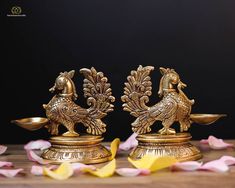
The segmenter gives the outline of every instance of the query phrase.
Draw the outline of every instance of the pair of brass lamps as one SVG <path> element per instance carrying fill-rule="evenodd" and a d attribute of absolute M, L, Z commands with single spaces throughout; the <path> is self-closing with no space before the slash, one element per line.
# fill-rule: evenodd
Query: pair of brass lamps
<path fill-rule="evenodd" d="M 59 163 L 67 161 L 72 162 L 81 162 L 87 164 L 99 163 L 108 161 L 111 155 L 110 151 L 100 143 L 103 139 L 102 135 L 106 130 L 106 125 L 102 120 L 109 112 L 113 111 L 115 98 L 112 94 L 111 84 L 102 72 L 98 72 L 93 67 L 90 69 L 85 68 L 80 69 L 80 73 L 85 77 L 83 81 L 83 88 L 84 96 L 87 100 L 87 104 L 90 108 L 82 108 L 74 102 L 77 98 L 76 87 L 73 81 L 75 71 L 61 72 L 55 81 L 54 86 L 48 90 L 55 94 L 48 104 L 42 104 L 48 118 L 38 117 L 25 118 L 11 121 L 25 129 L 33 131 L 45 127 L 53 135 L 49 141 L 53 145 L 42 153 L 42 157 L 54 163 Z M 152 85 L 150 73 L 155 67 L 149 66 L 144 67 L 140 65 L 136 70 L 132 70 L 125 83 L 124 89 L 124 93 L 121 99 L 123 103 L 123 110 L 131 113 L 136 119 L 132 124 L 132 130 L 137 134 L 138 146 L 132 150 L 129 156 L 134 160 L 139 159 L 146 154 L 158 156 L 173 156 L 180 161 L 197 160 L 202 157 L 201 153 L 195 146 L 190 143 L 191 135 L 187 132 L 193 122 L 200 124 L 210 124 L 226 115 L 222 114 L 191 114 L 191 110 L 194 100 L 188 98 L 182 90 L 186 85 L 180 79 L 180 77 L 174 69 L 160 67 L 160 72 L 162 75 L 160 81 L 158 94 L 161 99 L 158 103 L 152 106 L 146 106 L 151 95 Z M 79 135 L 75 130 L 76 123 L 82 123 L 86 128 L 87 134 Z M 151 126 L 157 121 L 161 121 L 163 126 L 157 133 L 151 133 Z M 174 122 L 178 122 L 180 126 L 180 132 L 178 133 L 171 127 Z M 60 135 L 58 129 L 60 125 L 66 126 L 67 132 Z"/>

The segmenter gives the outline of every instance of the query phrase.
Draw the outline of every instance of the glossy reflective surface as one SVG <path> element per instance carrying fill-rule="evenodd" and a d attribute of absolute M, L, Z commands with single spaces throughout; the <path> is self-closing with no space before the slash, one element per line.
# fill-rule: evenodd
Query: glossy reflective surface
<path fill-rule="evenodd" d="M 224 114 L 191 114 L 190 117 L 191 120 L 196 123 L 201 124 L 208 125 L 213 123 L 218 120 L 218 119 L 222 117 L 226 117 L 228 115 Z"/>
<path fill-rule="evenodd" d="M 27 118 L 24 118 L 10 121 L 13 123 L 14 123 L 19 126 L 25 129 L 32 131 L 37 130 L 48 124 L 49 120 L 47 118 L 41 117 L 31 117 Z"/>

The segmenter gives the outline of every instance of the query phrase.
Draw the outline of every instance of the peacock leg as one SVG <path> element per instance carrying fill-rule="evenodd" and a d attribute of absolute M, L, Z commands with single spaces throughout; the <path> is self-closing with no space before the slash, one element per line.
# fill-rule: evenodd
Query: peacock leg
<path fill-rule="evenodd" d="M 67 132 L 63 133 L 63 136 L 72 136 L 70 137 L 75 136 L 79 136 L 79 134 L 78 133 L 74 131 L 74 123 L 72 122 L 65 122 L 64 125 L 68 130 Z"/>
<path fill-rule="evenodd" d="M 176 131 L 172 128 L 169 127 L 175 122 L 173 121 L 171 121 L 167 120 L 169 121 L 164 121 L 162 122 L 163 128 L 158 131 L 161 135 L 171 135 L 176 133 Z"/>
<path fill-rule="evenodd" d="M 168 128 L 164 127 L 158 131 L 161 135 L 171 135 L 176 133 L 175 129 L 171 128 Z"/>
<path fill-rule="evenodd" d="M 185 119 L 181 121 L 179 121 L 180 125 L 180 132 L 182 132 L 187 131 L 191 124 L 190 120 L 189 119 Z"/>

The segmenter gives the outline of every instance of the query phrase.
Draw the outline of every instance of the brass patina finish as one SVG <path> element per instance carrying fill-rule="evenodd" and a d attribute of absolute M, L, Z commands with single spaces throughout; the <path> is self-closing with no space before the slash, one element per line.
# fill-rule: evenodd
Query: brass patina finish
<path fill-rule="evenodd" d="M 184 161 L 197 160 L 201 158 L 202 156 L 200 151 L 194 146 L 189 142 L 192 136 L 188 133 L 180 133 L 169 135 L 164 135 L 158 134 L 154 133 L 156 134 L 150 134 L 138 135 L 137 137 L 138 143 L 138 147 L 130 153 L 131 158 L 134 159 L 138 159 L 145 155 L 147 153 L 146 152 L 151 155 L 160 156 L 172 156 L 176 158 L 180 161 Z"/>
<path fill-rule="evenodd" d="M 52 147 L 47 150 L 43 152 L 42 157 L 55 163 L 59 163 L 67 161 L 72 162 L 81 162 L 85 164 L 91 164 L 105 162 L 111 157 L 111 155 L 110 151 L 100 144 L 103 139 L 104 138 L 100 136 L 84 135 L 80 135 L 82 136 L 73 137 L 57 136 L 51 137 L 50 141 L 52 145 Z"/>
<path fill-rule="evenodd" d="M 102 72 L 97 72 L 93 67 L 90 69 L 84 68 L 79 71 L 85 76 L 83 85 L 84 97 L 87 98 L 88 109 L 81 107 L 74 102 L 78 98 L 76 91 L 75 85 L 72 79 L 74 75 L 75 71 L 65 72 L 61 73 L 56 79 L 54 86 L 50 90 L 51 92 L 55 92 L 55 95 L 48 104 L 44 104 L 43 107 L 45 109 L 47 118 L 27 118 L 19 120 L 13 120 L 12 122 L 28 130 L 37 130 L 45 126 L 52 135 L 58 135 L 59 133 L 58 127 L 61 125 L 65 126 L 68 131 L 59 136 L 53 136 L 50 140 L 52 146 L 42 154 L 42 157 L 55 163 L 60 163 L 65 161 L 74 162 L 80 162 L 88 164 L 103 162 L 110 160 L 111 153 L 100 143 L 104 139 L 100 136 L 106 131 L 106 124 L 101 119 L 105 117 L 107 113 L 113 111 L 113 107 L 112 103 L 116 100 L 112 95 L 111 86 L 107 79 Z M 83 124 L 87 128 L 86 131 L 88 135 L 79 136 L 75 129 L 75 125 L 79 123 Z"/>
<path fill-rule="evenodd" d="M 31 131 L 37 130 L 45 126 L 49 123 L 49 120 L 47 118 L 39 117 L 33 117 L 29 118 L 24 118 L 16 120 L 12 120 L 11 123 L 14 123 L 23 128 Z"/>
<path fill-rule="evenodd" d="M 72 80 L 75 71 L 65 72 L 61 73 L 56 79 L 55 84 L 50 90 L 51 92 L 58 91 L 60 92 L 54 96 L 48 104 L 42 106 L 46 111 L 46 115 L 50 121 L 50 125 L 46 126 L 52 135 L 58 135 L 58 125 L 64 125 L 68 130 L 68 132 L 64 133 L 63 136 L 76 136 L 80 135 L 74 130 L 75 123 L 82 123 L 87 129 L 87 133 L 94 135 L 100 135 L 106 131 L 106 126 L 104 122 L 100 119 L 104 117 L 108 114 L 106 113 L 113 111 L 113 106 L 111 103 L 115 101 L 115 99 L 112 95 L 111 89 L 109 83 L 107 83 L 108 79 L 104 76 L 102 72 L 97 72 L 94 68 L 88 69 L 84 68 L 79 71 L 85 76 L 83 87 L 84 95 L 87 99 L 87 104 L 91 107 L 87 109 L 78 106 L 74 101 L 78 98 L 76 91 L 75 85 Z"/>
<path fill-rule="evenodd" d="M 218 119 L 222 117 L 226 117 L 226 114 L 191 114 L 190 117 L 191 120 L 196 123 L 200 124 L 209 125 L 213 123 L 218 120 Z"/>
<path fill-rule="evenodd" d="M 132 130 L 140 135 L 137 138 L 139 145 L 131 152 L 130 157 L 134 159 L 140 158 L 144 155 L 148 153 L 158 156 L 175 156 L 179 161 L 192 160 L 196 160 L 201 158 L 200 151 L 195 147 L 189 143 L 191 136 L 189 133 L 182 133 L 187 131 L 193 122 L 201 124 L 210 124 L 214 122 L 225 115 L 223 114 L 191 114 L 191 110 L 194 100 L 188 98 L 182 90 L 186 85 L 181 81 L 177 72 L 173 69 L 160 67 L 161 76 L 158 94 L 163 99 L 156 104 L 150 107 L 145 104 L 149 102 L 149 96 L 151 96 L 152 84 L 149 74 L 155 68 L 151 66 L 142 67 L 141 64 L 136 71 L 131 71 L 131 74 L 127 78 L 124 89 L 124 94 L 121 99 L 124 103 L 122 108 L 129 113 L 137 119 L 132 123 Z M 145 134 L 151 132 L 151 126 L 157 121 L 162 121 L 163 128 L 158 131 L 158 134 Z M 171 128 L 171 127 L 174 122 L 179 122 L 180 126 L 180 133 L 176 133 L 175 129 Z"/>

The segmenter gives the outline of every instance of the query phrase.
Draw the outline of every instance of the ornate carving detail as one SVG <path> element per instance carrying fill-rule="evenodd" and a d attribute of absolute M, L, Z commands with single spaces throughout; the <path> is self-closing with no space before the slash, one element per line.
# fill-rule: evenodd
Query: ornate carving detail
<path fill-rule="evenodd" d="M 60 163 L 65 161 L 74 162 L 80 162 L 88 164 L 97 163 L 108 161 L 111 155 L 111 154 L 105 147 L 100 144 L 101 140 L 100 137 L 93 137 L 95 136 L 85 137 L 84 138 L 83 136 L 79 137 L 81 142 L 82 141 L 79 145 L 79 140 L 75 140 L 72 136 L 71 139 L 63 139 L 63 137 L 54 137 L 49 141 L 52 143 L 52 147 L 51 147 L 47 150 L 43 152 L 42 156 L 43 158 L 51 161 L 54 163 Z M 92 139 L 92 140 L 85 142 L 83 141 L 86 140 L 90 140 L 88 139 Z M 67 142 L 66 144 L 64 143 Z"/>
<path fill-rule="evenodd" d="M 190 126 L 192 122 L 190 119 L 191 107 L 193 103 L 194 105 L 194 100 L 189 100 L 182 90 L 186 85 L 181 81 L 179 76 L 174 69 L 166 69 L 161 67 L 160 70 L 162 77 L 160 81 L 159 89 L 158 93 L 160 97 L 163 97 L 162 100 L 153 106 L 149 107 L 146 105 L 149 101 L 149 97 L 153 93 L 151 92 L 152 86 L 151 79 L 149 76 L 150 72 L 155 68 L 151 66 L 142 67 L 141 64 L 136 71 L 131 71 L 131 75 L 127 77 L 127 81 L 124 88 L 124 94 L 121 99 L 124 102 L 123 107 L 124 110 L 130 112 L 131 115 L 138 118 L 132 123 L 132 130 L 137 133 L 141 134 L 146 133 L 151 131 L 150 126 L 156 121 L 162 121 L 163 128 L 158 133 L 165 135 L 175 134 L 175 130 L 169 127 L 177 120 L 180 124 L 180 132 L 187 131 Z M 177 88 L 174 87 L 176 84 Z"/>
<path fill-rule="evenodd" d="M 174 122 L 179 122 L 180 126 L 180 132 L 187 131 L 193 122 L 207 125 L 212 123 L 225 116 L 224 114 L 191 114 L 191 110 L 194 100 L 189 100 L 182 90 L 186 85 L 181 80 L 177 72 L 173 69 L 160 67 L 160 71 L 162 75 L 160 81 L 158 94 L 162 99 L 156 104 L 152 106 L 146 106 L 152 93 L 152 84 L 150 76 L 149 77 L 150 72 L 154 70 L 154 67 L 150 66 L 144 67 L 140 65 L 137 70 L 131 71 L 130 75 L 127 78 L 124 89 L 124 94 L 121 98 L 123 102 L 123 110 L 128 112 L 137 119 L 132 123 L 132 130 L 140 135 L 136 138 L 139 142 L 137 147 L 130 153 L 130 157 L 137 160 L 146 154 L 151 154 L 157 156 L 175 156 L 179 161 L 194 160 L 201 158 L 200 151 L 195 147 L 189 143 L 191 137 L 190 134 L 184 133 L 178 133 L 171 127 Z M 162 121 L 163 128 L 158 131 L 159 134 L 145 134 L 151 132 L 151 126 L 157 121 Z"/>
<path fill-rule="evenodd" d="M 189 142 L 189 141 L 191 137 L 189 134 L 179 135 L 177 136 L 181 137 L 184 136 L 184 141 L 178 141 L 177 139 L 173 138 L 167 142 L 165 137 L 160 138 L 157 142 L 153 142 L 152 137 L 147 134 L 145 135 L 141 135 L 141 137 L 137 137 L 137 139 L 139 143 L 137 147 L 130 153 L 130 157 L 135 160 L 138 159 L 147 154 L 153 155 L 158 157 L 165 156 L 172 156 L 179 160 L 179 161 L 196 160 L 201 158 L 202 156 L 199 150 Z M 143 138 L 148 139 L 145 141 L 143 141 Z M 167 138 L 170 135 L 166 135 Z"/>
<path fill-rule="evenodd" d="M 91 107 L 87 109 L 81 107 L 74 103 L 78 96 L 77 95 L 75 85 L 72 79 L 74 75 L 75 71 L 65 72 L 61 73 L 56 79 L 55 84 L 50 90 L 52 92 L 58 92 L 51 100 L 47 105 L 43 105 L 46 111 L 46 114 L 50 122 L 47 126 L 49 132 L 53 135 L 58 135 L 58 126 L 61 124 L 65 126 L 69 131 L 63 134 L 65 136 L 78 136 L 74 129 L 74 125 L 77 123 L 81 123 L 87 127 L 87 133 L 95 135 L 100 135 L 106 131 L 106 125 L 101 119 L 105 117 L 107 113 L 113 111 L 113 107 L 112 103 L 116 100 L 112 95 L 112 91 L 110 87 L 111 86 L 107 79 L 102 72 L 97 72 L 93 67 L 90 69 L 83 68 L 80 71 L 85 77 L 83 86 L 84 96 L 87 100 L 87 104 Z"/>

